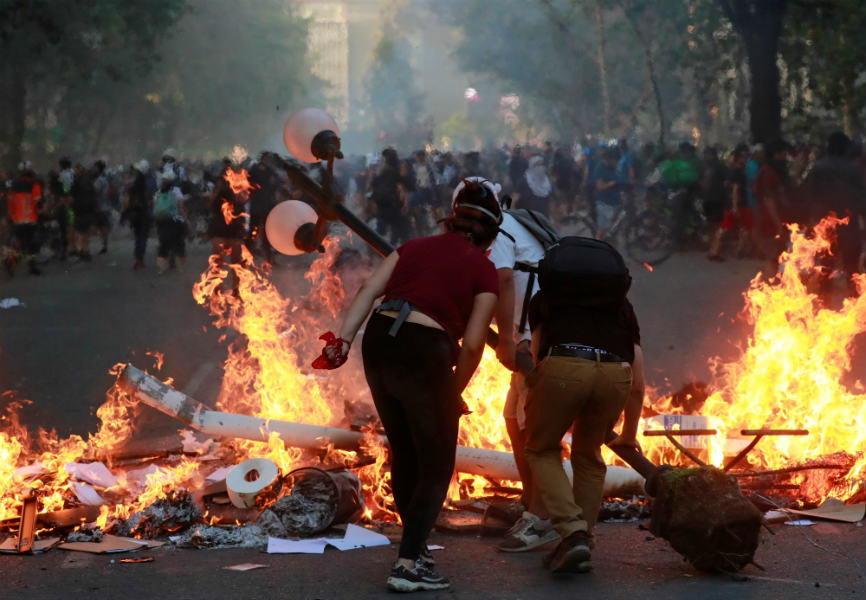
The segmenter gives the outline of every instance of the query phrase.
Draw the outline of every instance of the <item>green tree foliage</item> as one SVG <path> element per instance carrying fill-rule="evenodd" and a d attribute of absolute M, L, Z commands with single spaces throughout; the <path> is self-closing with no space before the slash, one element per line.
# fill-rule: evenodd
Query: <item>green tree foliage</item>
<path fill-rule="evenodd" d="M 8 163 L 19 161 L 24 143 L 32 149 L 44 143 L 48 127 L 52 128 L 55 108 L 67 97 L 98 82 L 128 80 L 148 68 L 156 57 L 154 50 L 160 36 L 182 15 L 184 0 L 92 0 L 85 2 L 70 0 L 1 0 L 0 5 L 0 84 L 2 104 L 0 111 L 0 152 Z"/>
<path fill-rule="evenodd" d="M 255 151 L 267 144 L 281 145 L 282 128 L 289 114 L 307 102 L 311 102 L 319 83 L 310 72 L 307 54 L 307 24 L 293 13 L 290 4 L 280 0 L 262 0 L 240 3 L 233 0 L 188 0 L 190 8 L 161 48 L 163 59 L 131 92 L 139 109 L 134 113 L 136 138 L 156 151 L 161 144 L 176 145 L 179 150 L 192 155 L 204 155 L 228 151 L 236 143 Z"/>
<path fill-rule="evenodd" d="M 14 162 L 23 147 L 28 157 L 41 160 L 64 154 L 88 159 L 103 155 L 122 160 L 157 156 L 169 145 L 183 154 L 213 156 L 227 153 L 235 143 L 255 151 L 264 145 L 281 146 L 281 129 L 289 113 L 311 99 L 320 84 L 309 72 L 306 22 L 295 14 L 290 3 L 279 0 L 260 0 L 240 3 L 229 0 L 109 0 L 83 2 L 68 0 L 0 0 L 4 7 L 1 43 L 14 52 L 15 61 L 4 61 L 4 101 L 18 104 L 19 112 L 3 111 L 2 141 L 7 144 L 7 162 Z M 23 65 L 24 82 L 16 87 L 14 65 Z"/>
<path fill-rule="evenodd" d="M 850 135 L 862 134 L 866 117 L 866 2 L 859 0 L 530 0 L 500 0 L 494 16 L 485 0 L 436 0 L 429 4 L 441 20 L 462 32 L 453 52 L 462 67 L 495 85 L 519 93 L 538 128 L 536 134 L 574 139 L 585 134 L 612 136 L 636 131 L 644 138 L 688 138 L 692 131 L 709 141 L 769 140 L 785 133 L 818 135 L 842 124 Z"/>
<path fill-rule="evenodd" d="M 781 53 L 786 63 L 787 78 L 792 88 L 788 104 L 790 110 L 789 129 L 796 133 L 818 129 L 824 131 L 838 128 L 840 123 L 849 136 L 860 136 L 866 133 L 866 39 L 866 4 L 860 0 L 832 0 L 795 2 L 790 7 L 785 33 L 781 41 Z"/>
<path fill-rule="evenodd" d="M 537 125 L 537 134 L 560 139 L 574 139 L 585 134 L 608 136 L 621 135 L 636 129 L 643 130 L 647 137 L 663 137 L 672 122 L 670 118 L 660 119 L 659 115 L 677 114 L 683 110 L 680 70 L 671 66 L 685 52 L 687 0 L 673 0 L 657 3 L 628 0 L 601 3 L 594 0 L 503 0 L 497 4 L 496 19 L 490 18 L 489 4 L 481 0 L 443 0 L 432 3 L 432 10 L 445 22 L 462 30 L 462 37 L 452 53 L 463 67 L 505 90 L 518 93 L 529 120 Z"/>

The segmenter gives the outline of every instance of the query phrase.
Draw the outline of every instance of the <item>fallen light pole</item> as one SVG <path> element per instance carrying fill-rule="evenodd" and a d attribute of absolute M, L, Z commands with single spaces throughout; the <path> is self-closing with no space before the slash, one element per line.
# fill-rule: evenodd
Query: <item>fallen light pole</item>
<path fill-rule="evenodd" d="M 214 411 L 194 399 L 171 387 L 132 365 L 126 365 L 117 378 L 118 384 L 130 397 L 173 417 L 205 434 L 225 438 L 238 438 L 266 442 L 275 432 L 286 445 L 309 449 L 320 449 L 331 445 L 337 449 L 357 450 L 365 434 L 349 430 Z M 509 452 L 457 446 L 455 471 L 498 479 L 518 481 L 519 477 L 513 455 Z M 608 466 L 603 492 L 605 496 L 627 496 L 644 493 L 644 478 L 634 470 L 625 467 Z M 564 466 L 570 480 L 572 476 L 571 465 L 567 461 Z M 385 436 L 379 436 L 382 442 L 386 442 Z"/>

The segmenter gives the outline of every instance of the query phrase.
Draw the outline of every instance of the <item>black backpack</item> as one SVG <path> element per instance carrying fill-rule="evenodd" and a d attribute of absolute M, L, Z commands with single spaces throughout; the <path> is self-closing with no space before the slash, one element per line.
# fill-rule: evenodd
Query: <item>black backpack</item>
<path fill-rule="evenodd" d="M 565 236 L 547 250 L 544 257 L 539 263 L 538 271 L 539 285 L 545 300 L 552 309 L 562 306 L 596 307 L 614 305 L 619 305 L 625 298 L 631 283 L 631 278 L 622 256 L 613 246 L 606 242 L 590 238 L 577 236 Z"/>

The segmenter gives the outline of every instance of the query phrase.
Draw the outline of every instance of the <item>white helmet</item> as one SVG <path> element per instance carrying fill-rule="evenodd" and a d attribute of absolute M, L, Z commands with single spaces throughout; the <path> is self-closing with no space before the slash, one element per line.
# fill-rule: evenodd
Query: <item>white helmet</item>
<path fill-rule="evenodd" d="M 465 187 L 467 183 L 478 183 L 484 189 L 491 193 L 497 207 L 501 206 L 499 198 L 499 193 L 501 190 L 501 185 L 494 183 L 483 177 L 477 176 L 470 176 L 462 179 L 455 188 L 452 194 L 452 213 L 458 205 L 458 196 Z M 473 204 L 460 202 L 459 206 L 467 207 L 477 210 L 493 219 L 497 225 L 501 225 L 503 218 L 501 210 L 495 214 L 487 208 Z"/>

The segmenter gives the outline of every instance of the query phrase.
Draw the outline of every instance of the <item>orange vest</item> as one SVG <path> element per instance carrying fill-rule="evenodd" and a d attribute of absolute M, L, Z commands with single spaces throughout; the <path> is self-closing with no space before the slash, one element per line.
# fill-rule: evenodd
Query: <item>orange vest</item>
<path fill-rule="evenodd" d="M 13 182 L 12 188 L 7 195 L 7 207 L 10 220 L 15 224 L 36 224 L 38 219 L 37 210 L 38 201 L 41 197 L 41 187 L 37 181 L 30 179 L 20 178 Z"/>

